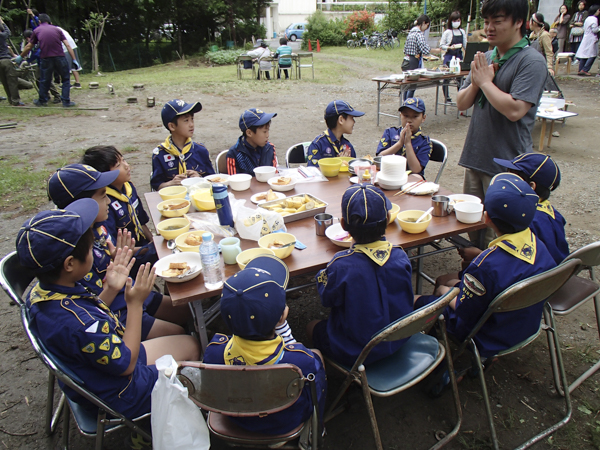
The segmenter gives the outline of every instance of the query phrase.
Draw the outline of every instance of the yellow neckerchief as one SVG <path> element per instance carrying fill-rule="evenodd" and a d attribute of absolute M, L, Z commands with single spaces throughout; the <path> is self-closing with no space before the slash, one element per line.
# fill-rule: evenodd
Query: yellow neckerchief
<path fill-rule="evenodd" d="M 528 227 L 524 230 L 516 233 L 503 235 L 494 240 L 489 244 L 489 248 L 496 246 L 503 249 L 508 253 L 523 261 L 533 265 L 535 263 L 536 253 L 536 240 L 532 231 Z"/>
<path fill-rule="evenodd" d="M 30 304 L 33 305 L 40 302 L 49 301 L 60 301 L 67 297 L 73 300 L 82 299 L 87 299 L 94 302 L 99 309 L 100 309 L 113 319 L 116 323 L 115 328 L 125 330 L 124 324 L 120 324 L 119 320 L 104 302 L 100 298 L 90 292 L 86 295 L 71 295 L 49 291 L 42 289 L 38 282 L 32 289 L 30 295 Z"/>
<path fill-rule="evenodd" d="M 186 167 L 185 158 L 183 156 L 191 150 L 193 142 L 191 138 L 188 138 L 180 152 L 178 147 L 173 144 L 171 136 L 169 136 L 161 146 L 161 148 L 171 155 L 177 158 L 178 162 L 178 173 L 182 174 L 186 173 Z"/>
<path fill-rule="evenodd" d="M 324 132 L 324 134 L 328 140 L 331 144 L 333 148 L 336 153 L 336 155 L 338 155 L 344 150 L 341 150 L 342 145 L 343 147 L 342 140 L 343 136 L 341 136 L 339 140 L 340 144 L 340 148 L 336 147 L 329 134 L 329 129 Z"/>
<path fill-rule="evenodd" d="M 145 236 L 143 232 L 142 225 L 139 221 L 135 209 L 131 203 L 131 196 L 133 192 L 133 188 L 129 182 L 125 182 L 124 187 L 125 193 L 121 192 L 117 190 L 111 186 L 107 186 L 106 191 L 107 195 L 111 196 L 127 204 L 128 211 L 135 228 L 135 237 L 136 241 L 144 240 Z"/>
<path fill-rule="evenodd" d="M 261 341 L 249 340 L 233 335 L 227 344 L 224 353 L 225 365 L 271 365 L 275 364 L 283 357 L 284 347 L 284 342 L 282 337 L 277 335 L 273 339 Z"/>
<path fill-rule="evenodd" d="M 392 248 L 393 247 L 391 243 L 387 241 L 380 240 L 367 244 L 355 244 L 353 247 L 354 250 L 363 253 L 380 266 L 383 266 L 388 260 L 391 254 Z"/>
<path fill-rule="evenodd" d="M 554 219 L 555 219 L 555 212 L 548 199 L 544 201 L 537 204 L 537 210 L 545 213 Z"/>

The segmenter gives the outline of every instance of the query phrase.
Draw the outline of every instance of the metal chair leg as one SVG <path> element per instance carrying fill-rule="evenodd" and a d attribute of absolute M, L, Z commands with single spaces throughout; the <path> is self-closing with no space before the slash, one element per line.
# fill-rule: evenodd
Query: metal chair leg
<path fill-rule="evenodd" d="M 54 410 L 54 399 L 55 377 L 50 371 L 48 377 L 47 400 L 46 404 L 45 425 L 45 433 L 49 436 L 55 432 L 59 417 L 64 406 L 65 398 L 64 392 L 62 393 L 56 410 Z"/>
<path fill-rule="evenodd" d="M 63 409 L 63 423 L 62 430 L 63 428 L 62 444 L 63 450 L 68 450 L 69 444 L 70 419 L 70 408 L 67 404 Z"/>
<path fill-rule="evenodd" d="M 493 445 L 495 450 L 499 450 L 499 445 L 493 420 L 493 416 L 489 399 L 485 378 L 483 367 L 479 353 L 475 343 L 472 339 L 470 343 L 473 353 L 477 362 L 479 370 L 479 377 L 481 386 L 482 394 L 488 418 L 491 436 Z"/>
<path fill-rule="evenodd" d="M 106 412 L 102 409 L 98 410 L 97 422 L 96 439 L 96 443 L 95 450 L 102 450 L 103 444 L 104 432 L 105 428 Z"/>
<path fill-rule="evenodd" d="M 364 365 L 360 365 L 358 369 L 360 376 L 361 385 L 365 402 L 367 406 L 369 416 L 375 441 L 376 447 L 379 450 L 383 450 L 380 434 L 378 428 L 375 413 L 369 388 Z"/>
<path fill-rule="evenodd" d="M 569 392 L 571 393 L 578 387 L 588 378 L 594 374 L 600 367 L 600 359 L 590 368 L 569 386 Z M 596 316 L 597 324 L 599 334 L 600 339 L 600 295 L 596 295 L 594 298 L 594 304 Z M 591 276 L 592 281 L 595 281 L 593 273 L 592 271 Z"/>
<path fill-rule="evenodd" d="M 352 373 L 348 373 L 336 397 L 328 409 L 325 414 L 324 422 L 326 422 L 338 415 L 342 411 L 335 411 L 335 408 L 338 404 L 354 380 L 354 376 Z"/>

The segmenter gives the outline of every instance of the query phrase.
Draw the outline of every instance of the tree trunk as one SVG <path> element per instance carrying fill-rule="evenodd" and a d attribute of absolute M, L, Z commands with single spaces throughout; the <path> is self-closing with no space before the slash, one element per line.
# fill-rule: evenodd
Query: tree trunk
<path fill-rule="evenodd" d="M 93 72 L 97 72 L 99 67 L 98 58 L 98 46 L 93 43 L 92 46 L 92 70 Z"/>

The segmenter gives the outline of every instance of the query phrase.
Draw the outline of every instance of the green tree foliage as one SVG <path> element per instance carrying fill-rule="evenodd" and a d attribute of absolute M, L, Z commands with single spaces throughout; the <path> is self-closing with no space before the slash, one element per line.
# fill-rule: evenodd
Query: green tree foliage
<path fill-rule="evenodd" d="M 345 45 L 346 39 L 345 31 L 347 26 L 345 22 L 339 19 L 327 20 L 326 15 L 320 10 L 318 10 L 308 18 L 307 30 L 303 36 L 303 48 L 307 48 L 308 42 L 309 39 L 316 43 L 317 39 L 323 45 L 336 46 Z"/>

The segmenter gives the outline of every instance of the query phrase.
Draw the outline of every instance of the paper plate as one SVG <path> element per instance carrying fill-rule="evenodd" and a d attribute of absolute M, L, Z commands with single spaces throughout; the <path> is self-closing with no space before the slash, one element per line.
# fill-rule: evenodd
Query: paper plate
<path fill-rule="evenodd" d="M 266 194 L 266 192 L 261 192 L 263 193 L 258 193 L 253 195 L 250 199 L 254 204 L 261 204 L 266 202 L 266 200 L 265 199 L 259 200 L 257 200 L 257 196 L 258 197 L 262 194 Z M 283 193 L 279 192 L 274 192 L 274 193 L 277 197 L 276 201 L 284 198 L 287 196 Z"/>
<path fill-rule="evenodd" d="M 334 239 L 337 236 L 343 233 L 344 231 L 339 223 L 337 223 L 328 227 L 325 231 L 326 236 L 331 240 L 331 242 L 340 247 L 348 248 L 352 246 L 353 240 L 347 241 L 342 241 Z"/>
<path fill-rule="evenodd" d="M 354 176 L 349 178 L 349 181 L 354 184 L 359 183 L 358 176 Z"/>
<path fill-rule="evenodd" d="M 414 189 L 408 192 L 409 194 L 418 195 L 427 195 L 435 193 L 439 190 L 439 185 L 435 183 L 431 182 L 426 182 L 421 184 Z M 417 183 L 418 182 L 410 182 L 412 183 L 407 183 L 402 186 L 401 189 L 404 190 Z"/>

